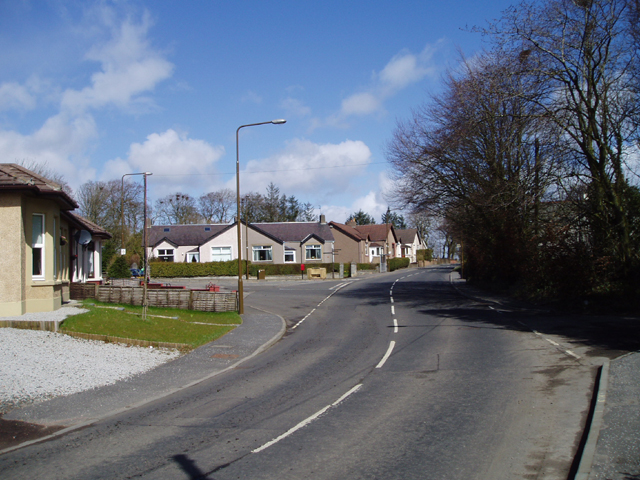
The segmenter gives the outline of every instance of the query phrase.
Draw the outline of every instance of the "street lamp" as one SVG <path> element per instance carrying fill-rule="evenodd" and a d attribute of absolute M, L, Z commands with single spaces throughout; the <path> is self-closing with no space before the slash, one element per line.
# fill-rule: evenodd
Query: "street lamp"
<path fill-rule="evenodd" d="M 144 175 L 144 198 L 143 221 L 143 260 L 144 258 L 143 269 L 144 274 L 143 281 L 143 313 L 142 317 L 144 321 L 146 319 L 148 307 L 147 290 L 148 258 L 147 253 L 147 176 L 152 175 L 152 172 L 142 172 L 138 173 L 134 173 L 124 174 L 122 177 L 122 183 L 121 192 L 122 196 L 121 201 L 121 215 L 122 229 L 121 250 L 121 254 L 124 255 L 124 176 L 140 175 Z"/>
<path fill-rule="evenodd" d="M 243 315 L 244 311 L 243 291 L 242 268 L 242 261 L 241 256 L 242 251 L 241 234 L 241 217 L 240 194 L 240 182 L 239 175 L 240 171 L 239 164 L 239 133 L 240 129 L 247 127 L 269 124 L 282 124 L 286 123 L 286 119 L 277 119 L 271 121 L 242 125 L 236 129 L 236 176 L 237 198 L 237 214 L 236 218 L 237 224 L 238 250 L 237 249 L 238 257 L 238 313 Z"/>

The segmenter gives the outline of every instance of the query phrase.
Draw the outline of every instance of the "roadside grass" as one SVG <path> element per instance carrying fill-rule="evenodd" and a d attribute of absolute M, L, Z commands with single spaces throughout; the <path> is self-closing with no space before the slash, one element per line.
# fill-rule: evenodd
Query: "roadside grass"
<path fill-rule="evenodd" d="M 94 300 L 84 300 L 82 305 L 90 311 L 69 317 L 62 323 L 60 331 L 109 336 L 154 342 L 175 343 L 185 344 L 194 348 L 219 338 L 241 324 L 241 317 L 235 312 L 205 312 L 167 308 L 148 307 L 147 321 L 142 319 L 142 307 L 123 304 L 110 304 L 98 302 Z M 112 307 L 124 308 L 123 311 Z"/>

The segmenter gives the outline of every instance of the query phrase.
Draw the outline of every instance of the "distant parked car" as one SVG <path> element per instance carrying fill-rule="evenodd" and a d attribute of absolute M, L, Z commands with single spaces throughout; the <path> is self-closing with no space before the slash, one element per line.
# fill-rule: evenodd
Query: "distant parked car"
<path fill-rule="evenodd" d="M 130 269 L 131 273 L 131 276 L 134 277 L 138 277 L 142 276 L 142 272 L 138 269 L 132 268 Z"/>

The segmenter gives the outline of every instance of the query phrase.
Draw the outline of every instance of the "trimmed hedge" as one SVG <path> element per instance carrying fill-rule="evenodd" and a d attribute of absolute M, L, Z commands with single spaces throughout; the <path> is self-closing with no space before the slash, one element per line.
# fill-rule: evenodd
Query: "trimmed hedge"
<path fill-rule="evenodd" d="M 190 262 L 186 263 L 162 262 L 153 262 L 149 264 L 150 275 L 155 278 L 194 277 L 221 276 L 238 276 L 237 259 L 233 261 L 200 263 Z M 265 270 L 266 276 L 293 275 L 301 275 L 300 264 L 253 264 L 243 261 L 243 274 L 246 273 L 247 263 L 250 276 L 257 277 L 258 270 Z M 309 268 L 326 268 L 327 274 L 340 271 L 340 263 L 314 263 L 305 265 L 305 270 Z M 389 259 L 388 266 L 390 271 L 408 267 L 410 259 Z M 357 271 L 376 270 L 380 264 L 357 264 Z M 350 264 L 345 262 L 344 267 L 345 278 L 350 275 Z"/>
<path fill-rule="evenodd" d="M 390 272 L 401 268 L 406 268 L 409 266 L 410 262 L 409 258 L 392 258 L 388 260 L 388 269 Z"/>
<path fill-rule="evenodd" d="M 236 259 L 231 261 L 221 262 L 195 263 L 195 262 L 182 263 L 172 262 L 153 262 L 149 264 L 150 275 L 155 278 L 190 277 L 225 276 L 238 276 L 238 263 Z M 244 261 L 243 272 L 245 271 L 246 265 L 246 261 Z"/>

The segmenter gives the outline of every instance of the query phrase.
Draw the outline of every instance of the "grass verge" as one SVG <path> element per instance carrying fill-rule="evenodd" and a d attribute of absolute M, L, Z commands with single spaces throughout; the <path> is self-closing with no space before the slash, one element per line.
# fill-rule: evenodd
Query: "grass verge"
<path fill-rule="evenodd" d="M 98 302 L 91 300 L 84 300 L 83 305 L 90 311 L 85 313 L 68 317 L 61 326 L 61 333 L 70 332 L 108 336 L 154 342 L 187 344 L 192 349 L 221 337 L 241 324 L 241 317 L 235 312 L 221 312 L 217 313 L 165 308 L 149 307 L 146 321 L 142 319 L 142 307 L 120 304 L 110 304 Z M 123 308 L 124 310 L 113 309 L 113 307 Z"/>

